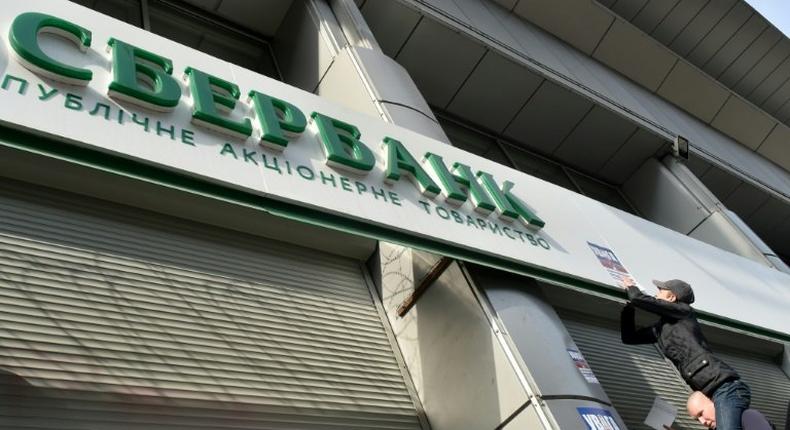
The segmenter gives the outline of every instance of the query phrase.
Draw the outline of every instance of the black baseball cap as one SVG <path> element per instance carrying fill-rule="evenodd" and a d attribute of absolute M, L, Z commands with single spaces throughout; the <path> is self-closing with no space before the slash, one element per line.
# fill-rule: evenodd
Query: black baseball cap
<path fill-rule="evenodd" d="M 671 279 L 673 280 L 662 281 L 654 280 L 652 281 L 659 289 L 668 290 L 675 294 L 677 301 L 689 304 L 693 303 L 695 299 L 693 290 L 687 282 L 677 279 Z"/>

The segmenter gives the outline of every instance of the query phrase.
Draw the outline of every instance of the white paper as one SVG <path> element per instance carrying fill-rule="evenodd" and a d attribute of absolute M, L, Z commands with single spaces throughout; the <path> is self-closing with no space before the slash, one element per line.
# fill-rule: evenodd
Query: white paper
<path fill-rule="evenodd" d="M 660 397 L 656 397 L 652 407 L 644 423 L 650 427 L 657 430 L 665 430 L 665 426 L 670 428 L 677 415 L 677 408 L 670 404 Z"/>

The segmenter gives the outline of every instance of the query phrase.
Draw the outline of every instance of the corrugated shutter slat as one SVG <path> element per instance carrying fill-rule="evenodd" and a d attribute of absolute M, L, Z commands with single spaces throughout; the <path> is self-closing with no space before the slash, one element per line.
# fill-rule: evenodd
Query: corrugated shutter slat
<path fill-rule="evenodd" d="M 0 185 L 0 370 L 0 420 L 3 426 L 22 429 L 330 429 L 415 429 L 420 427 L 401 372 L 356 261 L 303 248 L 72 195 L 1 180 Z"/>
<path fill-rule="evenodd" d="M 660 354 L 653 345 L 625 345 L 621 342 L 619 328 L 616 321 L 610 321 L 559 309 L 566 327 L 593 370 L 616 409 L 630 430 L 651 430 L 644 422 L 653 404 L 655 397 L 659 396 L 676 407 L 679 415 L 672 426 L 676 429 L 701 430 L 704 428 L 685 414 L 685 403 L 690 390 L 679 380 L 674 369 Z"/>

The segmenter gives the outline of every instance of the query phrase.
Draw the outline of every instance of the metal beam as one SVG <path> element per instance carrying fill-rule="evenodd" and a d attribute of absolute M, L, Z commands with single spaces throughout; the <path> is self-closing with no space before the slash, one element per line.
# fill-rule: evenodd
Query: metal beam
<path fill-rule="evenodd" d="M 427 290 L 442 274 L 449 266 L 453 261 L 453 259 L 446 257 L 441 257 L 431 268 L 415 288 L 415 289 L 410 296 L 406 298 L 398 308 L 397 312 L 399 317 L 404 317 L 415 304 L 417 301 Z"/>

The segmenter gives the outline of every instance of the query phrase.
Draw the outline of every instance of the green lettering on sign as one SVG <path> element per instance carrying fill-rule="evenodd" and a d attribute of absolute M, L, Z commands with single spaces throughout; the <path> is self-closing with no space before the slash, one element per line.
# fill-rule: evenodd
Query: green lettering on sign
<path fill-rule="evenodd" d="M 542 228 L 546 223 L 539 218 L 518 198 L 511 193 L 514 184 L 509 181 L 505 181 L 501 190 L 494 180 L 492 175 L 488 173 L 480 171 L 477 175 L 480 179 L 485 189 L 495 203 L 499 213 L 500 218 L 510 221 L 514 220 L 520 217 L 526 225 L 536 228 Z"/>
<path fill-rule="evenodd" d="M 311 116 L 318 128 L 320 140 L 329 166 L 361 175 L 366 174 L 375 167 L 375 157 L 371 150 L 363 143 L 359 139 L 361 135 L 357 127 L 313 111 Z"/>
<path fill-rule="evenodd" d="M 177 81 L 171 76 L 173 68 L 171 60 L 113 38 L 108 41 L 108 46 L 112 51 L 113 82 L 110 84 L 108 94 L 112 97 L 142 106 L 151 110 L 165 112 L 172 111 L 177 105 L 181 96 L 181 90 Z M 141 83 L 141 78 L 145 84 Z"/>
<path fill-rule="evenodd" d="M 468 183 L 468 181 L 463 181 L 462 179 L 451 174 L 447 168 L 441 156 L 429 152 L 425 154 L 425 159 L 434 174 L 439 180 L 440 186 L 447 202 L 454 205 L 459 206 L 465 202 L 468 197 L 466 191 L 461 186 L 462 183 Z"/>
<path fill-rule="evenodd" d="M 393 183 L 399 180 L 402 172 L 407 174 L 411 178 L 422 194 L 428 197 L 433 197 L 442 191 L 403 145 L 400 141 L 389 137 L 384 137 L 383 144 L 387 152 L 385 178 L 385 182 L 389 183 Z"/>
<path fill-rule="evenodd" d="M 475 211 L 487 215 L 496 208 L 495 204 L 491 199 L 488 194 L 481 186 L 476 179 L 470 167 L 460 163 L 454 163 L 452 172 L 448 170 L 442 158 L 436 154 L 426 153 L 426 159 L 435 176 L 439 178 L 439 182 L 446 199 L 450 203 L 456 205 L 461 205 L 471 196 L 471 202 Z"/>
<path fill-rule="evenodd" d="M 185 73 L 189 80 L 190 91 L 193 99 L 193 110 L 192 121 L 197 124 L 221 132 L 228 133 L 240 138 L 249 137 L 252 133 L 251 121 L 246 117 L 241 121 L 235 121 L 226 117 L 233 110 L 240 95 L 240 91 L 237 85 L 188 66 Z"/>
<path fill-rule="evenodd" d="M 287 134 L 295 135 L 303 132 L 306 127 L 306 119 L 303 113 L 295 106 L 287 102 L 261 93 L 253 90 L 249 94 L 249 98 L 251 102 L 257 119 L 262 131 L 261 140 L 261 145 L 276 150 L 283 150 L 288 144 Z"/>
<path fill-rule="evenodd" d="M 470 167 L 458 162 L 454 163 L 452 171 L 456 180 L 460 182 L 469 192 L 475 211 L 480 213 L 487 214 L 496 209 L 495 202 L 493 202 L 489 195 L 481 186 L 476 179 Z"/>
<path fill-rule="evenodd" d="M 65 38 L 76 44 L 80 51 L 85 52 L 91 44 L 92 36 L 91 32 L 75 24 L 46 14 L 30 12 L 18 15 L 14 20 L 9 31 L 9 42 L 24 66 L 32 71 L 61 82 L 78 85 L 87 85 L 93 77 L 92 71 L 67 65 L 53 59 L 43 52 L 38 43 L 38 34 L 43 33 L 51 33 Z"/>

